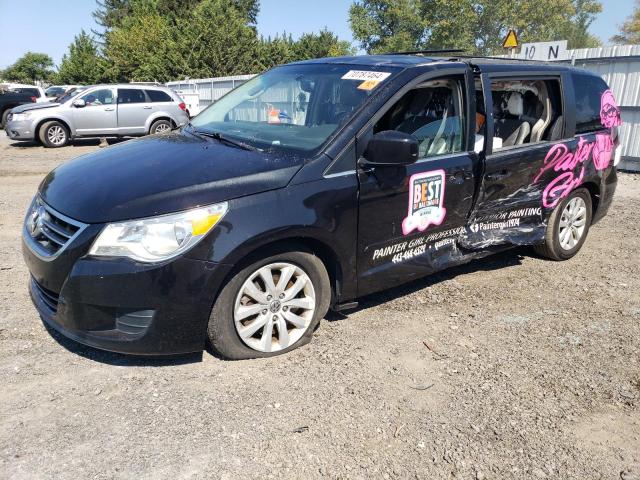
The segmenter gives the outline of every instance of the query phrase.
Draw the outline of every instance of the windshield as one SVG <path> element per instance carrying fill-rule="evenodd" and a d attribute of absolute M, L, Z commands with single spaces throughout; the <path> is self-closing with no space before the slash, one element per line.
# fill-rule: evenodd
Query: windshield
<path fill-rule="evenodd" d="M 64 95 L 60 97 L 56 100 L 58 104 L 59 103 L 64 103 L 73 98 L 83 91 L 87 89 L 89 87 L 77 87 L 79 88 L 74 88 L 70 90 Z"/>
<path fill-rule="evenodd" d="M 196 131 L 219 134 L 236 139 L 261 149 L 276 148 L 295 151 L 311 151 L 321 146 L 331 134 L 348 121 L 352 115 L 397 69 L 386 67 L 355 66 L 332 64 L 285 65 L 256 77 L 234 90 L 209 107 L 192 120 L 192 125 Z"/>

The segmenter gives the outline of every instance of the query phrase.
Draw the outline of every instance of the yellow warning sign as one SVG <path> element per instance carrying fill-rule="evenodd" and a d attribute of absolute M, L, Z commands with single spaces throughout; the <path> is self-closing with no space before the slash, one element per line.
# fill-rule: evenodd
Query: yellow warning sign
<path fill-rule="evenodd" d="M 515 30 L 511 29 L 508 33 L 503 42 L 503 48 L 517 48 L 518 46 L 518 39 Z"/>

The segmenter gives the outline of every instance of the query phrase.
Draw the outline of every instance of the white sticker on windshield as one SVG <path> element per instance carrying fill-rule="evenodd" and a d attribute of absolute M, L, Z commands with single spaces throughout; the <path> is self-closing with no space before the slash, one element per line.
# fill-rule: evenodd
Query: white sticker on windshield
<path fill-rule="evenodd" d="M 350 80 L 367 81 L 372 80 L 380 82 L 384 80 L 392 74 L 388 72 L 367 71 L 363 71 L 351 70 L 341 77 L 344 80 Z"/>

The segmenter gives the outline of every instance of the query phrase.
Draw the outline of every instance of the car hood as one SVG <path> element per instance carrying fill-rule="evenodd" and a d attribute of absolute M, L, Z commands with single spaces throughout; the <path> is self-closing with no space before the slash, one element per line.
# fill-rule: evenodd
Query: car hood
<path fill-rule="evenodd" d="M 150 136 L 116 145 L 78 158 L 60 166 L 48 174 L 40 185 L 39 193 L 45 202 L 64 215 L 85 223 L 100 223 L 146 217 L 178 211 L 284 187 L 303 164 L 303 158 L 244 150 L 183 132 L 168 135 Z"/>
<path fill-rule="evenodd" d="M 29 103 L 21 105 L 12 109 L 12 113 L 22 113 L 26 111 L 37 110 L 41 109 L 57 107 L 62 104 L 56 103 L 46 103 Z"/>

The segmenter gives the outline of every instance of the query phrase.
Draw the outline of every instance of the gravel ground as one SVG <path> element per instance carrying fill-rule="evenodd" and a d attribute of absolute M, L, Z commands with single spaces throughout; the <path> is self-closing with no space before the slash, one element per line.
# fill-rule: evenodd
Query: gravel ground
<path fill-rule="evenodd" d="M 12 145 L 2 131 L 0 141 L 0 478 L 23 479 L 377 478 L 472 479 L 640 479 L 640 226 L 640 177 L 621 173 L 617 197 L 609 215 L 592 230 L 583 251 L 570 262 L 554 263 L 534 257 L 528 249 L 514 250 L 366 299 L 357 310 L 345 316 L 329 314 L 310 345 L 287 355 L 266 360 L 225 362 L 207 353 L 170 359 L 141 359 L 97 351 L 62 338 L 46 330 L 28 299 L 26 269 L 21 258 L 19 238 L 23 214 L 43 175 L 61 162 L 99 147 L 92 140 L 58 150 Z"/>

